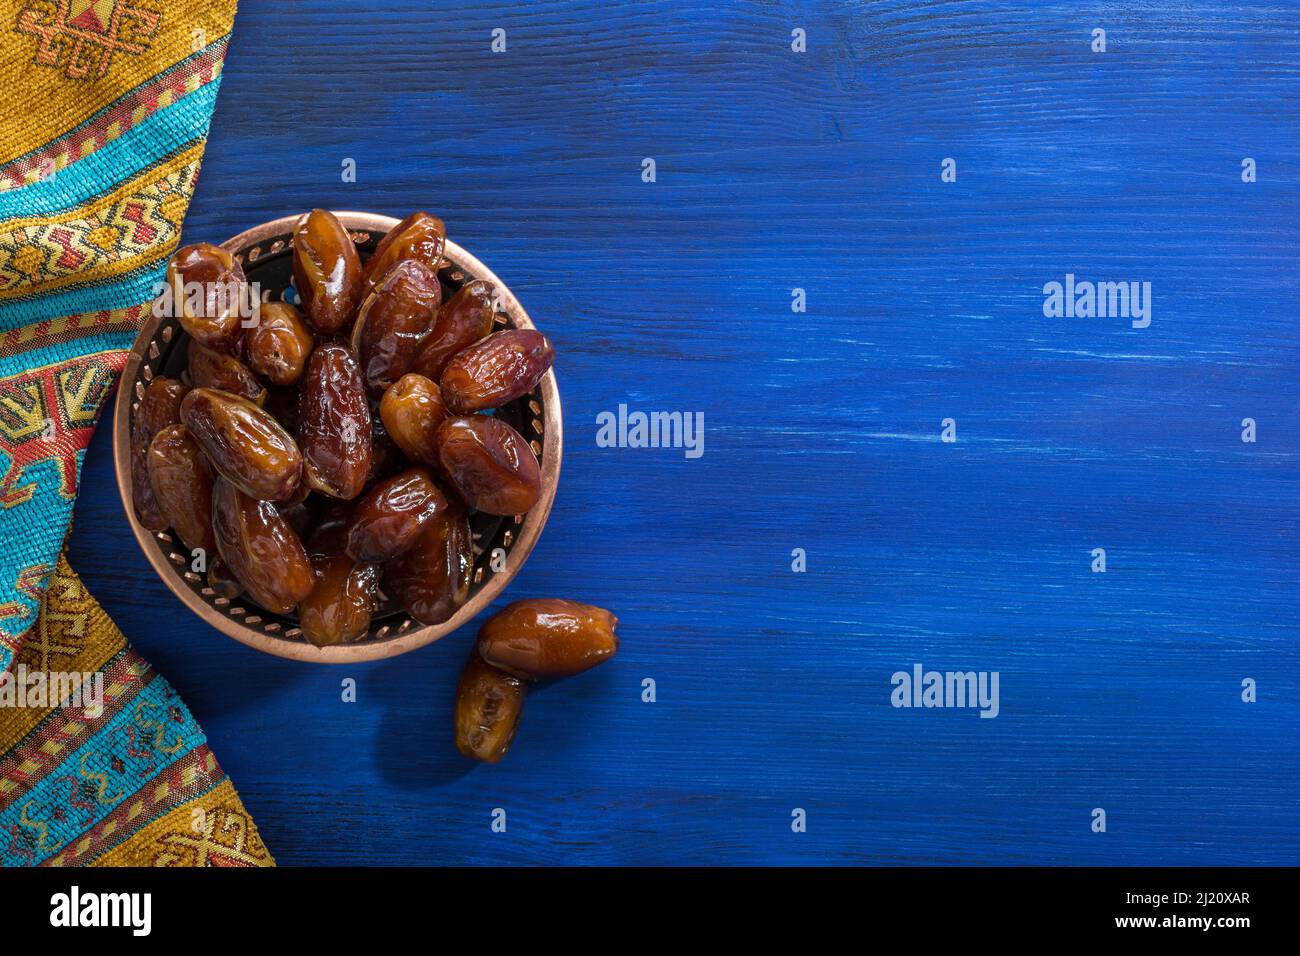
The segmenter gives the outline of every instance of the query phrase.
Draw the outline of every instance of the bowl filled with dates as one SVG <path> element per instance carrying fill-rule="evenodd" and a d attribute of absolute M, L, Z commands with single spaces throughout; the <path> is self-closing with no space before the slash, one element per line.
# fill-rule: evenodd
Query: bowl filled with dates
<path fill-rule="evenodd" d="M 221 244 L 184 245 L 171 259 L 157 300 L 126 362 L 115 410 L 114 435 L 118 482 L 131 526 L 152 566 L 183 602 L 220 631 L 262 651 L 298 660 L 344 662 L 390 657 L 429 643 L 470 621 L 502 592 L 531 552 L 549 515 L 561 467 L 562 419 L 551 345 L 509 290 L 484 264 L 448 239 L 441 219 L 421 211 L 404 219 L 319 209 L 263 224 Z M 506 686 L 525 672 L 516 666 L 500 672 Z"/>

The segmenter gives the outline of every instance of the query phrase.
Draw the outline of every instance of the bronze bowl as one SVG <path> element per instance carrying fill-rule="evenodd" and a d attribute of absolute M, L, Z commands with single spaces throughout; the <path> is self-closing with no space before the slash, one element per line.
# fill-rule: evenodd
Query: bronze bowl
<path fill-rule="evenodd" d="M 304 641 L 294 616 L 270 613 L 244 596 L 234 600 L 218 597 L 206 584 L 204 575 L 190 570 L 190 556 L 180 550 L 170 531 L 155 533 L 141 526 L 132 506 L 130 467 L 130 432 L 145 387 L 157 373 L 178 378 L 185 365 L 187 336 L 175 318 L 148 316 L 128 355 L 114 407 L 113 431 L 116 478 L 129 524 L 146 557 L 161 579 L 190 610 L 221 632 L 257 650 L 289 659 L 327 663 L 350 663 L 388 658 L 428 645 L 472 620 L 506 588 L 532 551 L 549 516 L 558 483 L 562 451 L 562 409 L 554 372 L 549 370 L 533 392 L 495 411 L 529 441 L 541 467 L 542 491 L 539 500 L 526 515 L 503 518 L 475 512 L 471 520 L 475 557 L 469 600 L 448 620 L 436 625 L 420 625 L 396 605 L 384 600 L 376 610 L 368 635 L 352 643 L 318 648 Z M 292 232 L 299 216 L 290 216 L 261 224 L 220 244 L 242 262 L 248 279 L 279 300 L 291 281 Z M 534 328 L 529 316 L 511 292 L 484 264 L 450 240 L 439 275 L 447 296 L 473 278 L 491 283 L 497 291 L 496 327 Z M 344 211 L 334 213 L 351 234 L 363 262 L 397 219 L 376 214 Z M 496 548 L 504 552 L 504 568 L 494 573 L 490 561 Z"/>

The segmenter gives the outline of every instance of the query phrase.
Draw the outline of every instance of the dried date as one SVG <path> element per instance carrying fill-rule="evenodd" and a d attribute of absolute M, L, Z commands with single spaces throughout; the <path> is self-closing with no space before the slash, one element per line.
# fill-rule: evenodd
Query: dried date
<path fill-rule="evenodd" d="M 287 614 L 312 592 L 315 582 L 315 575 L 299 538 L 272 503 L 250 497 L 226 480 L 218 479 L 214 486 L 212 502 L 212 524 L 220 557 L 251 598 L 267 610 L 281 614 Z"/>
<path fill-rule="evenodd" d="M 255 404 L 232 394 L 207 388 L 196 388 L 189 392 L 181 404 L 180 417 L 217 471 L 246 494 L 257 499 L 272 501 L 289 500 L 298 489 L 302 468 L 302 456 L 294 439 L 266 412 Z"/>
<path fill-rule="evenodd" d="M 449 505 L 430 520 L 413 547 L 385 565 L 383 581 L 384 591 L 418 621 L 427 625 L 440 623 L 451 617 L 468 599 L 474 560 L 471 529 L 467 513 L 461 507 Z"/>
<path fill-rule="evenodd" d="M 206 347 L 220 351 L 233 351 L 239 341 L 243 316 L 251 313 L 253 304 L 242 265 L 226 250 L 206 242 L 180 248 L 168 263 L 166 277 L 172 298 L 174 312 L 185 332 Z"/>
<path fill-rule="evenodd" d="M 383 276 L 361 305 L 353 328 L 351 346 L 360 366 L 367 389 L 376 398 L 407 371 L 423 338 L 432 328 L 441 298 L 441 286 L 435 273 L 418 261 L 408 260 L 399 263 Z"/>
<path fill-rule="evenodd" d="M 397 263 L 404 261 L 419 262 L 436 275 L 442 261 L 446 241 L 445 226 L 442 220 L 425 212 L 418 211 L 405 218 L 386 234 L 364 266 L 362 274 L 362 296 L 368 294 Z"/>
<path fill-rule="evenodd" d="M 299 311 L 290 304 L 281 301 L 261 304 L 258 325 L 247 332 L 245 339 L 245 355 L 250 368 L 276 386 L 288 386 L 296 384 L 302 377 L 314 344 L 313 334 Z"/>
<path fill-rule="evenodd" d="M 368 633 L 376 602 L 379 568 L 376 564 L 355 561 L 344 552 L 341 528 L 335 527 L 318 532 L 307 547 L 316 578 L 312 592 L 298 605 L 298 619 L 305 638 L 315 646 L 322 647 L 351 642 Z"/>
<path fill-rule="evenodd" d="M 409 369 L 437 382 L 448 362 L 457 354 L 489 334 L 494 324 L 493 287 L 482 280 L 473 280 L 462 287 L 440 307 L 433 329 L 424 339 Z"/>
<path fill-rule="evenodd" d="M 447 364 L 441 376 L 440 386 L 447 408 L 457 415 L 499 407 L 530 392 L 550 367 L 555 353 L 551 343 L 540 333 L 531 329 L 511 329 L 492 334 L 454 356 Z"/>
<path fill-rule="evenodd" d="M 618 640 L 616 634 L 617 618 L 605 609 L 565 599 L 532 599 L 513 602 L 488 620 L 479 631 L 477 647 L 484 660 L 491 665 L 518 677 L 529 679 L 552 679 L 578 674 L 607 660 L 617 652 Z"/>
<path fill-rule="evenodd" d="M 207 555 L 215 555 L 215 544 L 211 524 L 212 479 L 203 452 L 183 424 L 169 425 L 157 433 L 151 443 L 148 452 L 148 471 L 155 498 L 168 524 L 176 533 L 183 545 L 190 550 L 200 549 Z"/>
<path fill-rule="evenodd" d="M 210 388 L 228 392 L 249 400 L 260 406 L 265 403 L 267 391 L 252 370 L 230 354 L 207 348 L 199 343 L 197 339 L 190 338 L 188 348 L 188 370 L 191 382 L 194 387 Z"/>
<path fill-rule="evenodd" d="M 294 283 L 308 319 L 317 330 L 326 334 L 338 332 L 351 320 L 359 297 L 361 277 L 361 264 L 353 241 L 340 221 L 329 211 L 316 209 L 299 219 L 293 238 L 293 268 Z"/>
<path fill-rule="evenodd" d="M 146 389 L 132 421 L 130 450 L 132 498 L 137 518 L 146 529 L 153 531 L 163 531 L 169 525 L 154 496 L 149 476 L 147 453 L 153 439 L 163 428 L 180 422 L 180 405 L 187 391 L 186 387 L 176 379 L 159 376 L 154 378 Z"/>
<path fill-rule="evenodd" d="M 455 743 L 460 753 L 466 757 L 495 764 L 506 754 L 514 737 L 522 711 L 527 686 L 519 679 L 489 665 L 476 653 L 472 653 L 463 670 L 458 684 L 455 711 Z"/>
<path fill-rule="evenodd" d="M 438 466 L 437 441 L 438 428 L 448 415 L 438 385 L 421 375 L 407 373 L 386 390 L 380 404 L 380 415 L 387 433 L 409 459 L 415 462 L 432 466 Z"/>
<path fill-rule="evenodd" d="M 447 500 L 425 468 L 408 469 L 378 483 L 355 504 L 348 524 L 346 552 L 357 561 L 385 561 L 405 552 L 416 543 L 425 525 L 440 511 L 447 507 Z"/>
<path fill-rule="evenodd" d="M 372 419 L 357 363 L 347 349 L 337 345 L 322 345 L 313 352 L 302 384 L 297 433 L 304 464 L 304 479 L 311 488 L 331 497 L 349 500 L 362 493 L 371 464 Z"/>
<path fill-rule="evenodd" d="M 439 458 L 444 473 L 465 501 L 473 507 L 490 514 L 507 516 L 526 513 L 536 502 L 541 493 L 541 477 L 537 460 L 523 436 L 505 422 L 493 417 L 474 415 L 447 419 L 439 428 L 438 437 Z"/>

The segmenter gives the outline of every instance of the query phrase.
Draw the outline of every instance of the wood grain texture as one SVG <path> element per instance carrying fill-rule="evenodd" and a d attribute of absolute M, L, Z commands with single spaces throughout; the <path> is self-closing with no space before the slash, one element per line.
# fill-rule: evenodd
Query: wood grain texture
<path fill-rule="evenodd" d="M 450 746 L 450 700 L 472 629 L 395 661 L 341 671 L 267 659 L 200 626 L 151 575 L 122 520 L 104 428 L 87 455 L 71 559 L 120 626 L 186 697 L 281 863 L 1048 863 L 1137 864 L 1299 863 L 1297 471 L 1300 344 L 1294 326 L 1300 32 L 1287 5 L 986 3 L 465 3 L 242 0 L 187 241 L 217 241 L 271 217 L 321 204 L 395 214 L 426 207 L 506 281 L 555 343 L 568 440 L 559 497 L 539 546 L 507 596 L 571 596 L 615 609 L 624 645 L 612 664 L 530 695 L 514 752 L 494 769 L 467 766 Z M 890 707 L 890 675 L 913 665 L 1001 672 L 1001 716 Z M 1141 331 L 1118 319 L 1044 319 L 1041 287 L 1065 277 L 1152 282 L 1152 326 Z M 596 448 L 596 415 L 619 406 L 705 413 L 706 453 Z M 358 680 L 359 702 L 339 703 L 342 678 Z M 1109 572 L 1089 572 L 1092 548 L 1107 548 Z M 508 53 L 489 52 L 492 28 L 507 29 Z M 1107 809 L 1108 833 L 1090 832 L 1091 808 Z M 790 572 L 794 547 L 808 549 L 808 573 Z M 492 808 L 508 810 L 507 833 L 489 831 Z M 1258 443 L 1240 441 L 1242 418 L 1258 420 Z M 1240 701 L 1244 677 L 1258 680 L 1259 703 Z M 790 52 L 794 26 L 807 29 L 808 53 Z M 793 807 L 808 810 L 807 833 L 790 832 Z M 791 312 L 791 288 L 807 289 L 808 312 Z M 939 181 L 944 157 L 958 160 L 957 183 Z M 958 421 L 957 443 L 938 441 L 945 417 Z M 1245 156 L 1258 161 L 1259 182 L 1240 181 Z M 357 160 L 357 183 L 339 182 L 344 158 Z M 657 681 L 658 702 L 641 703 L 642 678 Z M 1107 29 L 1107 53 L 1088 49 L 1096 26 Z M 641 182 L 642 158 L 657 160 L 657 183 Z"/>

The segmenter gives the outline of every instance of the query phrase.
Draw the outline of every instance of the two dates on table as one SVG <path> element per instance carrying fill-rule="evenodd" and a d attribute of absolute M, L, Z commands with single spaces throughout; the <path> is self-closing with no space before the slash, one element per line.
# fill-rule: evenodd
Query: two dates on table
<path fill-rule="evenodd" d="M 501 760 L 513 740 L 522 711 L 523 701 L 530 681 L 566 677 L 589 669 L 612 657 L 618 648 L 617 618 L 605 609 L 564 599 L 534 599 L 514 602 L 488 620 L 481 628 L 474 648 L 462 673 L 456 694 L 455 739 L 458 750 L 465 756 L 491 763 Z"/>

